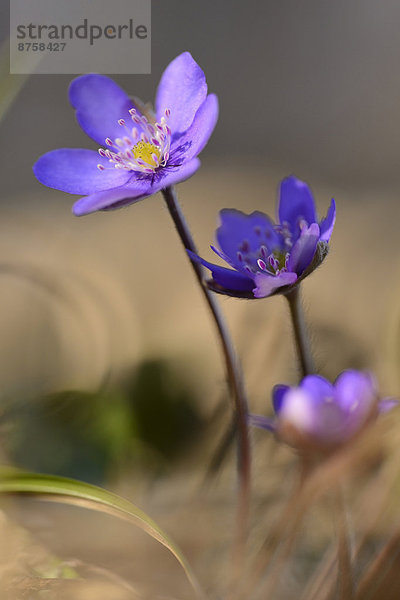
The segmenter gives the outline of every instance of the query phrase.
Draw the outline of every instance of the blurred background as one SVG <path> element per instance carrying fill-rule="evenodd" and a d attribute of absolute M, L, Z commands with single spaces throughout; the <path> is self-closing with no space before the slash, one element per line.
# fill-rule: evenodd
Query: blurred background
<path fill-rule="evenodd" d="M 70 210 L 75 197 L 43 187 L 34 178 L 31 167 L 41 154 L 58 147 L 96 147 L 77 126 L 67 96 L 70 76 L 8 76 L 8 2 L 0 1 L 0 30 L 2 41 L 0 90 L 2 157 L 0 164 L 0 428 L 3 459 L 30 469 L 67 475 L 125 490 L 164 517 L 176 488 L 192 497 L 194 473 L 203 477 L 229 422 L 230 414 L 218 341 L 191 271 L 160 195 L 123 210 L 74 218 Z M 177 191 L 201 254 L 208 259 L 220 208 L 274 212 L 279 179 L 292 173 L 311 184 L 321 218 L 333 196 L 337 201 L 338 217 L 327 262 L 303 284 L 305 306 L 317 362 L 322 373 L 332 378 L 348 366 L 376 371 L 383 394 L 399 394 L 400 322 L 400 249 L 399 244 L 400 196 L 400 4 L 394 0 L 346 0 L 216 1 L 166 0 L 152 4 L 152 75 L 113 77 L 129 94 L 152 101 L 162 70 L 178 54 L 188 49 L 206 73 L 209 87 L 220 99 L 220 120 L 202 158 L 203 168 Z M 294 383 L 298 377 L 284 298 L 253 302 L 219 298 L 243 363 L 252 411 L 268 413 L 270 386 L 283 381 Z M 48 534 L 60 520 L 47 511 L 49 522 L 40 521 L 39 510 L 23 514 Z M 234 456 L 232 452 L 225 482 L 231 494 L 234 484 Z M 255 486 L 260 483 L 265 463 L 256 463 Z M 88 545 L 98 522 L 92 521 L 85 538 Z M 69 525 L 63 530 L 63 542 L 68 546 Z M 182 519 L 183 498 L 174 512 Z M 266 441 L 270 455 L 274 446 Z"/>

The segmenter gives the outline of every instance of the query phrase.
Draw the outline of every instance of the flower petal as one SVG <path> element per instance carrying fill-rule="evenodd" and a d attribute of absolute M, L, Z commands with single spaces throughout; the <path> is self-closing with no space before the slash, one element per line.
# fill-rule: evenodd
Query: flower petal
<path fill-rule="evenodd" d="M 212 245 L 209 247 L 223 260 L 235 268 L 235 265 L 233 265 L 230 259 L 223 251 L 216 247 Z"/>
<path fill-rule="evenodd" d="M 141 189 L 144 190 L 145 195 L 151 195 L 164 188 L 184 181 L 192 176 L 199 168 L 201 164 L 199 158 L 195 158 L 181 165 L 174 166 L 168 165 L 164 168 L 161 168 L 156 171 L 154 175 L 146 175 L 140 174 L 134 177 L 132 176 L 127 185 L 127 189 L 133 189 L 135 192 Z"/>
<path fill-rule="evenodd" d="M 201 264 L 211 271 L 213 279 L 217 284 L 228 290 L 240 292 L 250 291 L 254 288 L 254 283 L 252 279 L 237 271 L 216 265 L 205 260 L 189 250 L 187 251 L 191 259 L 200 264 Z"/>
<path fill-rule="evenodd" d="M 335 389 L 333 385 L 323 377 L 319 375 L 307 375 L 302 381 L 299 387 L 308 393 L 313 399 L 317 403 L 323 402 L 327 399 L 333 399 L 335 395 Z"/>
<path fill-rule="evenodd" d="M 232 209 L 223 209 L 220 213 L 221 226 L 216 230 L 216 237 L 219 245 L 223 252 L 229 259 L 230 264 L 236 268 L 243 269 L 243 264 L 238 257 L 238 252 L 241 251 L 244 242 L 249 251 L 243 254 L 253 255 L 253 262 L 256 264 L 260 247 L 263 245 L 270 249 L 276 247 L 280 239 L 273 227 L 271 220 L 263 213 L 256 211 L 248 215 L 238 210 Z"/>
<path fill-rule="evenodd" d="M 128 111 L 135 106 L 126 93 L 110 78 L 103 75 L 89 74 L 78 77 L 71 82 L 69 90 L 69 97 L 71 105 L 76 109 L 76 117 L 81 128 L 100 145 L 104 145 L 107 137 L 114 139 L 124 135 L 124 129 L 118 124 L 118 120 L 122 118 L 131 123 L 131 117 Z"/>
<path fill-rule="evenodd" d="M 275 385 L 272 391 L 272 401 L 274 410 L 277 415 L 280 412 L 285 394 L 290 388 L 290 386 L 283 384 L 277 384 L 279 385 Z"/>
<path fill-rule="evenodd" d="M 80 149 L 64 148 L 49 152 L 39 158 L 33 168 L 35 175 L 40 182 L 46 186 L 74 194 L 86 194 L 118 187 L 124 184 L 132 175 L 128 172 L 120 169 L 110 168 L 108 159 L 102 158 L 97 152 L 87 149 Z M 102 164 L 107 168 L 101 172 L 97 167 L 98 164 Z"/>
<path fill-rule="evenodd" d="M 301 275 L 305 269 L 309 266 L 314 256 L 320 236 L 320 231 L 317 223 L 313 223 L 310 227 L 302 230 L 300 236 L 291 250 L 288 262 L 288 271 L 294 271 L 299 275 Z"/>
<path fill-rule="evenodd" d="M 314 435 L 318 418 L 312 397 L 305 391 L 298 387 L 290 388 L 286 393 L 284 401 L 280 409 L 278 422 L 280 427 L 289 425 L 297 430 L 300 434 Z"/>
<path fill-rule="evenodd" d="M 391 397 L 385 397 L 379 402 L 378 407 L 379 413 L 384 414 L 388 412 L 394 408 L 399 405 L 399 400 L 395 398 Z"/>
<path fill-rule="evenodd" d="M 218 119 L 218 99 L 214 94 L 210 94 L 200 107 L 196 114 L 192 124 L 184 134 L 173 139 L 171 146 L 171 161 L 173 162 L 177 159 L 181 162 L 189 160 L 199 154 L 203 149 L 207 143 L 214 129 Z"/>
<path fill-rule="evenodd" d="M 200 165 L 199 159 L 194 159 L 181 166 L 172 169 L 166 168 L 161 170 L 153 175 L 146 175 L 130 172 L 130 179 L 128 183 L 122 187 L 111 190 L 96 193 L 81 199 L 76 202 L 73 208 L 74 214 L 78 216 L 85 215 L 100 210 L 111 210 L 123 207 L 138 201 L 146 197 L 154 194 L 164 188 L 183 181 L 193 175 Z"/>
<path fill-rule="evenodd" d="M 158 88 L 156 98 L 156 113 L 159 121 L 167 108 L 171 111 L 168 123 L 173 133 L 183 132 L 187 130 L 192 123 L 196 113 L 206 98 L 207 94 L 207 86 L 204 73 L 194 60 L 189 52 L 185 52 L 174 59 L 166 68 L 161 78 Z"/>
<path fill-rule="evenodd" d="M 82 198 L 75 203 L 73 207 L 73 213 L 77 216 L 81 216 L 101 210 L 111 209 L 115 204 L 123 202 L 124 206 L 141 200 L 144 196 L 140 195 L 135 198 L 132 191 L 131 193 L 125 186 L 122 187 L 98 192 Z"/>
<path fill-rule="evenodd" d="M 299 222 L 304 219 L 309 225 L 317 221 L 316 209 L 311 191 L 307 184 L 293 176 L 285 178 L 281 183 L 279 194 L 278 217 L 281 224 L 287 222 L 295 240 L 297 239 L 300 234 Z"/>
<path fill-rule="evenodd" d="M 335 389 L 333 385 L 323 377 L 319 375 L 308 375 L 302 381 L 298 389 L 305 393 L 303 397 L 307 404 L 307 411 L 309 412 L 307 432 L 309 435 L 323 443 L 334 443 L 342 438 L 345 415 L 336 401 Z"/>
<path fill-rule="evenodd" d="M 338 402 L 343 410 L 350 414 L 369 412 L 371 408 L 377 401 L 377 388 L 375 380 L 371 374 L 354 370 L 346 370 L 338 377 L 335 383 L 335 388 Z"/>
<path fill-rule="evenodd" d="M 342 415 L 342 421 L 340 429 L 340 436 L 342 441 L 347 440 L 361 429 L 378 408 L 378 398 L 375 380 L 369 373 L 358 372 L 353 370 L 349 370 L 342 373 L 335 382 L 336 398 L 336 404 L 340 408 Z M 339 438 L 339 431 L 337 435 Z"/>
<path fill-rule="evenodd" d="M 263 416 L 252 414 L 248 414 L 248 425 L 260 428 L 273 432 L 275 432 L 276 428 L 276 423 L 275 419 L 263 417 Z"/>
<path fill-rule="evenodd" d="M 265 274 L 267 273 L 257 272 L 254 277 L 254 282 L 256 286 L 253 290 L 255 298 L 261 298 L 269 296 L 278 289 L 285 286 L 292 285 L 297 279 L 297 274 L 292 272 L 282 272 L 276 276 Z"/>
<path fill-rule="evenodd" d="M 336 208 L 334 199 L 332 199 L 330 206 L 328 210 L 327 215 L 325 218 L 321 220 L 320 225 L 320 239 L 323 241 L 329 242 L 334 226 L 336 218 Z"/>

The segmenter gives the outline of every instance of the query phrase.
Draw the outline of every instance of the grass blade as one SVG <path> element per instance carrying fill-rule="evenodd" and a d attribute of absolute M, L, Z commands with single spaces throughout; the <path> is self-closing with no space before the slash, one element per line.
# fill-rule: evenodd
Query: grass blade
<path fill-rule="evenodd" d="M 38 499 L 75 505 L 109 514 L 132 523 L 140 528 L 168 549 L 178 561 L 183 568 L 187 577 L 198 597 L 204 599 L 205 595 L 200 586 L 189 564 L 179 548 L 160 528 L 151 518 L 129 501 L 117 495 L 102 488 L 76 480 L 44 474 L 31 473 L 8 467 L 0 467 L 0 493 L 33 495 Z"/>

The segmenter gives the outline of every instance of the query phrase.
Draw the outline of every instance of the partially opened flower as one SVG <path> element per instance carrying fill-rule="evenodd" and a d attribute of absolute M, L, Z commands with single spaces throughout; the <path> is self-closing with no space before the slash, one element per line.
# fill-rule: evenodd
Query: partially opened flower
<path fill-rule="evenodd" d="M 166 187 L 182 181 L 193 175 L 200 165 L 198 155 L 206 144 L 215 126 L 218 116 L 218 101 L 214 94 L 207 95 L 207 86 L 204 73 L 189 53 L 185 52 L 173 60 L 163 73 L 156 95 L 155 112 L 144 109 L 136 103 L 111 79 L 102 75 L 92 74 L 81 76 L 72 81 L 69 91 L 70 102 L 75 109 L 78 122 L 84 131 L 101 146 L 98 150 L 64 148 L 44 154 L 34 166 L 34 172 L 39 181 L 47 186 L 67 192 L 86 196 L 75 203 L 73 210 L 77 216 L 104 209 L 114 209 L 140 200 Z"/>
<path fill-rule="evenodd" d="M 278 224 L 274 224 L 268 216 L 261 212 L 254 212 L 248 215 L 233 209 L 225 209 L 220 212 L 221 224 L 216 233 L 219 249 L 211 246 L 212 250 L 233 268 L 228 269 L 209 262 L 189 251 L 192 259 L 202 264 L 212 272 L 212 280 L 208 283 L 214 291 L 231 296 L 254 298 L 266 297 L 279 292 L 285 293 L 290 287 L 297 283 L 318 266 L 327 254 L 328 244 L 335 223 L 335 204 L 333 199 L 326 218 L 318 222 L 315 205 L 310 189 L 307 184 L 292 176 L 282 180 L 280 187 L 278 210 Z"/>
<path fill-rule="evenodd" d="M 340 374 L 333 385 L 320 375 L 310 375 L 305 377 L 297 388 L 286 385 L 278 385 L 274 387 L 272 397 L 275 416 L 271 418 L 254 415 L 249 416 L 251 424 L 274 432 L 279 439 L 300 450 L 309 450 L 329 451 L 345 443 L 359 432 L 381 412 L 389 410 L 398 402 L 389 398 L 380 400 L 375 380 L 371 374 L 354 370 L 347 370 Z"/>

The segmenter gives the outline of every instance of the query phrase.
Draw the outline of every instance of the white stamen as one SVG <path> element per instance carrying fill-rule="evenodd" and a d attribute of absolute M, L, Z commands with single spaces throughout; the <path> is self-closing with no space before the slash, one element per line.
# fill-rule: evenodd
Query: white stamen
<path fill-rule="evenodd" d="M 258 259 L 257 262 L 258 265 L 261 270 L 265 271 L 267 270 L 267 266 L 265 262 L 261 259 Z"/>
<path fill-rule="evenodd" d="M 166 167 L 170 156 L 171 130 L 167 124 L 167 119 L 170 115 L 170 110 L 166 109 L 159 123 L 150 123 L 146 116 L 140 114 L 135 108 L 131 108 L 128 112 L 135 125 L 131 127 L 127 126 L 124 118 L 118 119 L 117 123 L 127 131 L 123 137 L 118 137 L 114 139 L 106 138 L 105 142 L 106 148 L 99 148 L 98 152 L 101 157 L 107 158 L 110 163 L 110 167 L 98 164 L 99 171 L 108 168 L 115 168 L 152 174 L 160 167 Z M 148 144 L 148 147 L 141 147 L 137 144 Z"/>

